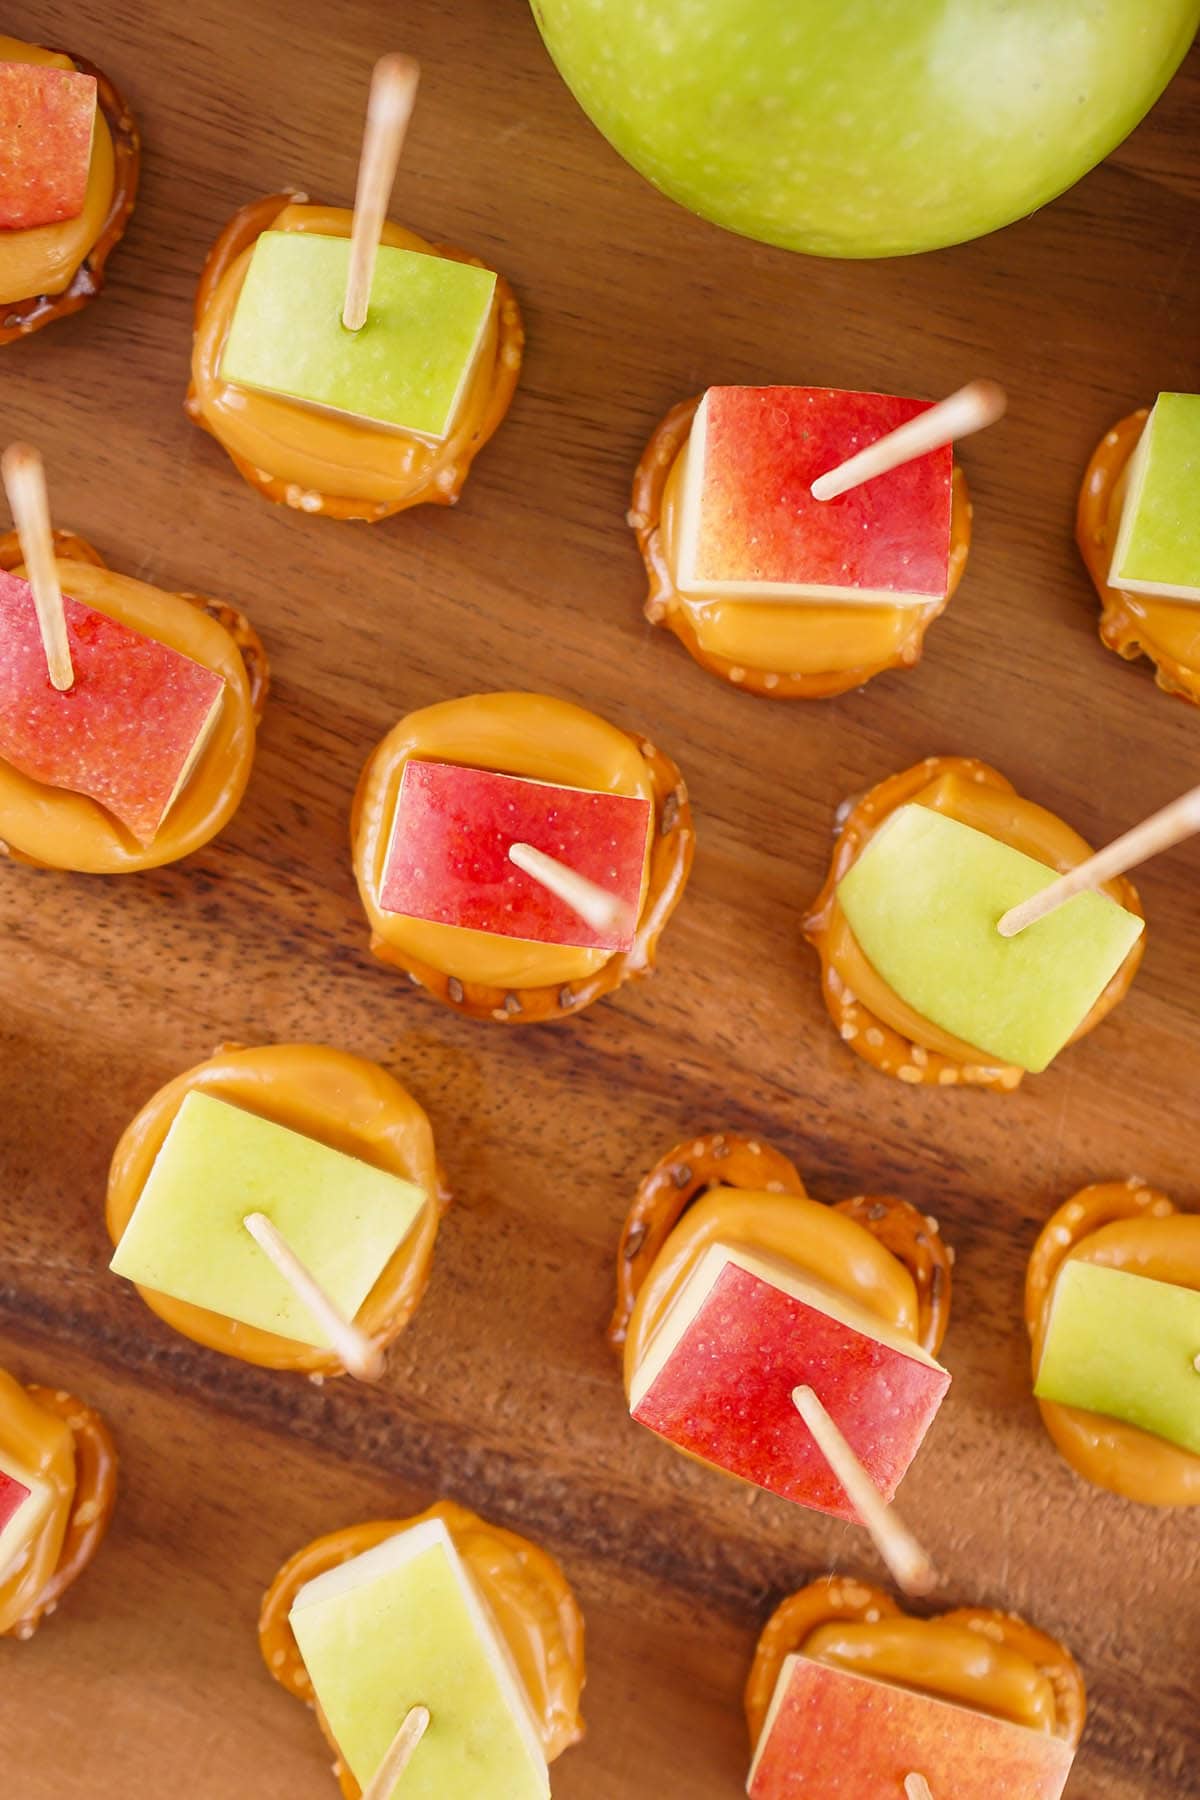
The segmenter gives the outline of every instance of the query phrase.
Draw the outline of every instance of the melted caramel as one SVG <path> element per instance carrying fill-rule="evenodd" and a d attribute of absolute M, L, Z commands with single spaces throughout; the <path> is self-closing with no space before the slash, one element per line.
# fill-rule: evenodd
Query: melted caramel
<path fill-rule="evenodd" d="M 429 1120 L 417 1102 L 380 1066 L 334 1049 L 309 1044 L 248 1048 L 228 1047 L 169 1083 L 150 1100 L 125 1131 L 114 1154 L 109 1177 L 106 1219 L 112 1243 L 119 1243 L 177 1111 L 188 1091 L 199 1089 L 418 1185 L 427 1195 L 422 1210 L 355 1317 L 360 1330 L 383 1347 L 403 1331 L 427 1286 L 440 1216 L 449 1201 L 438 1164 Z M 149 1289 L 139 1288 L 142 1299 L 167 1324 L 198 1343 L 261 1366 L 325 1375 L 344 1373 L 333 1351 L 300 1344 Z"/>
<path fill-rule="evenodd" d="M 891 667 L 911 667 L 919 660 L 926 631 L 952 598 L 964 570 L 969 550 L 971 513 L 963 471 L 954 469 L 949 582 L 945 597 L 920 605 L 870 605 L 855 603 L 785 603 L 733 598 L 695 597 L 680 591 L 676 579 L 681 489 L 697 397 L 674 407 L 653 433 L 635 476 L 630 522 L 638 537 L 650 584 L 644 613 L 650 622 L 671 629 L 700 663 L 736 686 L 777 698 L 818 698 L 841 694 Z"/>
<path fill-rule="evenodd" d="M 1044 1226 L 1029 1262 L 1024 1311 L 1031 1340 L 1034 1378 L 1039 1367 L 1058 1274 L 1067 1260 L 1081 1260 L 1200 1290 L 1200 1215 L 1179 1213 L 1166 1196 L 1135 1179 L 1088 1186 L 1061 1206 Z M 1144 1504 L 1163 1506 L 1200 1506 L 1200 1456 L 1134 1426 L 1084 1410 L 1038 1400 L 1044 1423 L 1066 1461 L 1089 1482 Z"/>
<path fill-rule="evenodd" d="M 53 1497 L 50 1511 L 17 1566 L 0 1583 L 0 1635 L 27 1639 L 91 1560 L 107 1528 L 116 1496 L 116 1458 L 110 1435 L 98 1415 L 64 1391 L 22 1386 L 0 1369 L 0 1441 L 17 1462 L 49 1484 Z"/>
<path fill-rule="evenodd" d="M 568 702 L 531 694 L 497 693 L 444 702 L 407 716 L 376 748 L 362 773 L 352 819 L 353 860 L 362 902 L 371 926 L 371 950 L 449 1003 L 476 1016 L 520 1023 L 576 1010 L 629 977 L 650 971 L 660 933 L 682 894 L 692 859 L 693 837 L 684 783 L 673 763 L 652 746 Z M 379 898 L 404 765 L 413 756 L 649 800 L 654 810 L 635 944 L 625 953 L 533 943 L 470 929 L 426 922 L 383 911 Z"/>
<path fill-rule="evenodd" d="M 421 502 L 454 503 L 475 456 L 493 434 L 509 407 L 522 360 L 524 337 L 518 305 L 507 282 L 498 277 L 492 314 L 455 425 L 443 443 L 430 444 L 408 433 L 322 411 L 289 399 L 242 388 L 219 377 L 221 360 L 255 242 L 262 231 L 311 232 L 330 237 L 350 237 L 353 212 L 275 196 L 241 210 L 211 252 L 198 289 L 191 382 L 187 403 L 189 414 L 221 443 L 246 479 L 271 498 L 302 510 L 343 518 L 379 519 Z M 399 225 L 385 224 L 382 243 L 483 266 L 456 248 L 432 245 Z"/>
<path fill-rule="evenodd" d="M 221 603 L 161 590 L 108 570 L 84 541 L 56 532 L 60 582 L 66 594 L 188 656 L 224 677 L 225 687 L 218 719 L 189 779 L 150 845 L 142 845 L 109 812 L 88 796 L 45 786 L 0 760 L 0 835 L 8 849 L 20 858 L 40 865 L 91 873 L 125 873 L 170 863 L 200 848 L 225 826 L 238 806 L 249 777 L 254 751 L 256 722 L 267 687 L 266 658 L 257 639 L 242 616 Z M 0 535 L 0 567 L 24 574 L 15 534 Z"/>
<path fill-rule="evenodd" d="M 935 1355 L 949 1323 L 950 1260 L 935 1223 L 904 1202 L 889 1196 L 866 1196 L 831 1207 L 810 1199 L 794 1166 L 777 1151 L 735 1134 L 720 1134 L 678 1146 L 659 1162 L 641 1184 L 624 1229 L 618 1255 L 618 1298 L 609 1336 L 615 1348 L 622 1348 L 627 1396 L 654 1333 L 707 1249 L 716 1242 L 782 1261 L 836 1290 Z"/>
<path fill-rule="evenodd" d="M 923 1019 L 879 977 L 859 948 L 836 898 L 837 886 L 885 820 L 901 805 L 915 802 L 944 813 L 1026 853 L 1061 873 L 1090 856 L 1090 846 L 1061 819 L 1019 795 L 998 772 L 970 758 L 932 758 L 877 785 L 853 804 L 840 829 L 827 882 L 802 925 L 821 958 L 825 1004 L 844 1042 L 875 1067 L 910 1084 L 973 1085 L 1011 1091 L 1022 1080 L 1023 1070 L 989 1060 L 986 1054 Z M 1074 1043 L 1106 1017 L 1128 989 L 1144 952 L 1144 932 L 1070 1041 Z M 1100 890 L 1141 917 L 1141 906 L 1132 884 L 1120 877 Z"/>
<path fill-rule="evenodd" d="M 1060 1643 L 1013 1615 L 986 1609 L 959 1609 L 929 1620 L 906 1617 L 885 1592 L 854 1581 L 831 1577 L 813 1584 L 783 1602 L 762 1632 L 746 1688 L 745 1705 L 752 1746 L 757 1744 L 786 1657 L 793 1652 L 975 1709 L 1078 1745 L 1086 1714 L 1085 1690 L 1077 1664 Z"/>
<path fill-rule="evenodd" d="M 97 82 L 97 107 L 84 208 L 76 218 L 21 231 L 0 231 L 0 345 L 12 342 L 86 305 L 100 290 L 107 258 L 123 234 L 135 203 L 140 165 L 140 143 L 135 123 L 123 100 L 102 72 L 84 60 L 0 35 L 0 61 L 37 63 L 90 74 Z"/>
<path fill-rule="evenodd" d="M 1149 416 L 1146 408 L 1120 420 L 1097 447 L 1085 473 L 1077 509 L 1077 541 L 1101 602 L 1100 636 L 1105 645 L 1129 661 L 1145 654 L 1155 665 L 1157 684 L 1168 693 L 1200 705 L 1200 605 L 1166 597 L 1139 594 L 1111 587 L 1108 579 L 1124 499 L 1129 463 Z"/>
<path fill-rule="evenodd" d="M 314 1707 L 312 1688 L 288 1620 L 298 1589 L 318 1575 L 361 1554 L 394 1535 L 435 1517 L 444 1521 L 510 1651 L 529 1698 L 547 1760 L 552 1762 L 585 1734 L 578 1707 L 585 1678 L 582 1617 L 560 1566 L 546 1553 L 517 1534 L 489 1524 L 453 1502 L 440 1502 L 414 1519 L 365 1523 L 317 1540 L 293 1557 L 280 1571 L 264 1598 L 259 1626 L 261 1652 L 272 1676 L 297 1698 Z M 334 1767 L 347 1800 L 360 1800 L 361 1788 L 339 1758 Z M 318 1707 L 317 1720 L 336 1754 L 337 1746 Z"/>

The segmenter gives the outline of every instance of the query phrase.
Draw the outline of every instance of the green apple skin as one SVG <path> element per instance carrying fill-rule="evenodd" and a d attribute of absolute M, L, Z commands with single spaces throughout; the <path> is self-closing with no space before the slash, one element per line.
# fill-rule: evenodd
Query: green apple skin
<path fill-rule="evenodd" d="M 1131 1424 L 1200 1456 L 1200 1373 L 1195 1364 L 1200 1352 L 1200 1291 L 1081 1260 L 1068 1260 L 1059 1273 L 1034 1391 L 1038 1397 Z M 1178 1215 L 1184 1230 L 1200 1239 L 1200 1217 Z"/>
<path fill-rule="evenodd" d="M 754 239 L 822 256 L 873 257 L 913 253 L 974 238 L 1023 216 L 1068 188 L 1127 135 L 1162 92 L 1200 25 L 1199 0 L 531 0 L 538 27 L 561 73 L 588 115 L 622 155 L 665 193 L 705 217 Z"/>

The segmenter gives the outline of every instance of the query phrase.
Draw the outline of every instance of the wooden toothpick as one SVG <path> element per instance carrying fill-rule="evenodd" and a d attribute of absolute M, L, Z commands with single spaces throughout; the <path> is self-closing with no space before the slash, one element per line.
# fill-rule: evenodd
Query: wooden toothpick
<path fill-rule="evenodd" d="M 62 594 L 57 571 L 43 462 L 38 450 L 23 444 L 13 444 L 4 451 L 0 466 L 34 601 L 50 679 L 56 690 L 69 691 L 74 683 Z"/>
<path fill-rule="evenodd" d="M 402 147 L 415 103 L 419 77 L 419 64 L 411 57 L 394 52 L 378 60 L 373 72 L 358 176 L 346 293 L 341 323 L 350 331 L 359 331 L 366 322 L 377 255 Z"/>
<path fill-rule="evenodd" d="M 431 1721 L 430 1709 L 422 1705 L 415 1705 L 408 1711 L 391 1745 L 368 1787 L 363 1793 L 362 1800 L 390 1800 L 394 1787 L 407 1768 Z"/>
<path fill-rule="evenodd" d="M 278 1272 L 321 1326 L 347 1372 L 364 1381 L 376 1381 L 382 1376 L 385 1364 L 383 1352 L 344 1315 L 297 1256 L 273 1222 L 262 1212 L 246 1215 L 242 1223 Z"/>
<path fill-rule="evenodd" d="M 812 1388 L 800 1385 L 793 1391 L 792 1400 L 898 1585 L 907 1593 L 921 1595 L 929 1593 L 936 1584 L 936 1574 L 930 1558 L 890 1506 L 882 1498 L 872 1480 Z"/>
<path fill-rule="evenodd" d="M 1081 892 L 1092 890 L 1200 831 L 1200 786 L 1197 786 L 1075 867 L 1024 902 L 1004 913 L 997 926 L 1002 937 L 1011 938 L 1051 913 Z"/>
<path fill-rule="evenodd" d="M 512 863 L 562 901 L 596 933 L 609 934 L 627 925 L 629 909 L 622 900 L 549 855 L 526 843 L 518 842 L 509 846 L 508 857 Z"/>
<path fill-rule="evenodd" d="M 904 1786 L 907 1800 L 935 1800 L 928 1782 L 922 1774 L 914 1772 L 909 1774 L 905 1777 Z"/>
<path fill-rule="evenodd" d="M 970 383 L 812 481 L 810 492 L 817 501 L 829 501 L 872 479 L 932 451 L 991 425 L 1002 417 L 1008 404 L 1005 390 L 995 381 L 981 379 Z"/>

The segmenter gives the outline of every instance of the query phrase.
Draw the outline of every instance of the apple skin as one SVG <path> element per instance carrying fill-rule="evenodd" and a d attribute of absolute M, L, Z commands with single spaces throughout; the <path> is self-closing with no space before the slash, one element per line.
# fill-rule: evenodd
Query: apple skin
<path fill-rule="evenodd" d="M 546 46 L 580 104 L 618 151 L 665 193 L 705 217 L 754 239 L 822 256 L 871 257 L 912 253 L 972 239 L 1029 213 L 1072 185 L 1129 133 L 1162 92 L 1200 25 L 1199 0 L 901 0 L 531 0 Z"/>
<path fill-rule="evenodd" d="M 653 1384 L 632 1409 L 633 1418 L 691 1455 L 791 1501 L 854 1523 L 857 1514 L 796 1409 L 791 1394 L 800 1383 L 813 1387 L 885 1500 L 890 1502 L 929 1429 L 949 1385 L 949 1374 L 839 1321 L 731 1263 L 723 1268 L 702 1306 Z"/>
<path fill-rule="evenodd" d="M 936 1800 L 993 1800 L 1002 1795 L 1028 1800 L 1060 1800 L 1071 1766 L 1074 1751 L 1064 1740 L 958 1704 L 835 1668 L 798 1654 L 780 1678 L 788 1684 L 768 1739 L 762 1746 L 747 1790 L 752 1800 L 877 1800 L 883 1795 L 903 1796 L 905 1774 L 922 1771 Z"/>

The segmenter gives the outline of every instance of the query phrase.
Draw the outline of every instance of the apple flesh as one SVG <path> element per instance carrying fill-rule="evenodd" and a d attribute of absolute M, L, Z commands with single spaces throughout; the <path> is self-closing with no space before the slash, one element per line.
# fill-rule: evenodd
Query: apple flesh
<path fill-rule="evenodd" d="M 1126 493 L 1109 579 L 1112 587 L 1200 604 L 1200 394 L 1162 393 L 1150 413 L 1128 471 Z"/>
<path fill-rule="evenodd" d="M 101 805 L 143 845 L 150 844 L 191 775 L 216 722 L 224 693 L 224 678 L 173 649 L 66 595 L 63 601 L 74 680 L 71 689 L 59 693 L 50 681 L 32 593 L 26 581 L 0 570 L 0 756 L 21 773 L 45 785 L 87 795 Z"/>
<path fill-rule="evenodd" d="M 340 323 L 350 258 L 350 240 L 303 232 L 264 232 L 256 242 L 222 356 L 220 374 L 224 380 L 439 442 L 451 432 L 481 348 L 494 300 L 496 276 L 472 264 L 386 245 L 379 246 L 366 325 L 353 333 Z"/>
<path fill-rule="evenodd" d="M 1055 1282 L 1050 1313 L 1034 1390 L 1037 1397 L 1126 1422 L 1200 1456 L 1200 1291 L 1078 1259 L 1065 1261 Z"/>
<path fill-rule="evenodd" d="M 922 1774 L 935 1800 L 995 1800 L 1002 1794 L 1023 1800 L 1061 1800 L 1075 1752 L 1063 1739 L 932 1695 L 827 1665 L 798 1653 L 786 1657 L 754 1757 L 746 1791 L 756 1800 L 903 1800 L 907 1775 Z"/>
<path fill-rule="evenodd" d="M 21 1465 L 0 1444 L 0 1581 L 4 1580 L 21 1561 L 28 1546 L 36 1535 L 52 1506 L 53 1493 L 48 1483 Z"/>
<path fill-rule="evenodd" d="M 707 218 L 754 238 L 815 254 L 857 257 L 903 254 L 963 241 L 1020 218 L 1070 186 L 1119 142 L 1149 109 L 1186 53 L 1200 18 L 1199 0 L 1110 0 L 1088 7 L 1071 0 L 694 0 L 532 0 L 534 14 L 553 59 L 585 111 L 622 154 L 663 191 Z"/>
<path fill-rule="evenodd" d="M 346 1318 L 353 1319 L 420 1213 L 426 1194 L 414 1184 L 195 1088 L 187 1093 L 172 1123 L 109 1267 L 139 1285 L 301 1344 L 328 1348 L 327 1336 L 245 1229 L 244 1218 L 251 1212 L 264 1212 Z"/>
<path fill-rule="evenodd" d="M 885 822 L 839 885 L 836 896 L 859 946 L 882 980 L 922 1017 L 990 1057 L 1035 1073 L 1044 1069 L 1080 1025 L 1142 932 L 1143 921 L 1101 893 L 1082 893 L 1012 938 L 1002 938 L 996 926 L 1007 910 L 1050 885 L 1057 872 L 983 832 L 917 803 L 901 807 Z"/>
<path fill-rule="evenodd" d="M 885 395 L 800 387 L 728 387 L 708 389 L 697 412 L 686 452 L 677 585 L 684 594 L 793 602 L 845 601 L 886 604 L 920 604 L 944 597 L 949 581 L 953 453 L 950 445 L 915 459 L 826 503 L 812 498 L 811 482 L 928 408 L 926 402 Z"/>
<path fill-rule="evenodd" d="M 950 1375 L 914 1341 L 890 1329 L 866 1308 L 788 1265 L 726 1245 L 714 1243 L 699 1260 L 652 1338 L 631 1382 L 630 1408 L 633 1418 L 692 1455 L 794 1502 L 846 1520 L 858 1517 L 792 1401 L 797 1385 L 811 1386 L 886 1500 L 891 1500 L 948 1390 Z"/>
<path fill-rule="evenodd" d="M 379 901 L 385 912 L 546 944 L 624 951 L 634 942 L 652 814 L 651 802 L 637 797 L 565 787 L 490 771 L 410 758 L 404 767 Z M 623 921 L 603 931 L 592 928 L 561 900 L 509 861 L 508 849 L 520 841 L 534 846 L 622 901 Z"/>
<path fill-rule="evenodd" d="M 408 1711 L 418 1703 L 428 1708 L 432 1719 L 396 1791 L 407 1800 L 546 1800 L 550 1792 L 546 1761 L 528 1697 L 505 1644 L 443 1522 L 436 1519 L 413 1526 L 301 1587 L 290 1613 L 291 1626 L 320 1707 L 344 1759 L 362 1789 L 367 1787 Z"/>
<path fill-rule="evenodd" d="M 97 79 L 81 72 L 30 63 L 0 62 L 0 231 L 38 228 L 79 217 L 85 205 L 97 104 Z"/>

